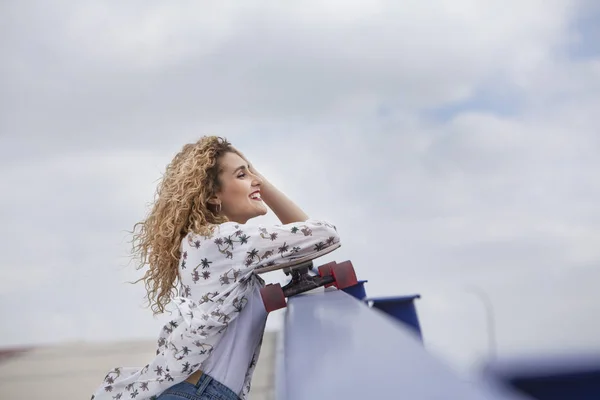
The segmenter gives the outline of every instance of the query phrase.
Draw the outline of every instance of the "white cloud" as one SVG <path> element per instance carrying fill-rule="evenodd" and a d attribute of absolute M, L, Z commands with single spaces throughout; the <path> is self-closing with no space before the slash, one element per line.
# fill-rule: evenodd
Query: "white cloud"
<path fill-rule="evenodd" d="M 118 139 L 129 146 L 153 146 L 164 143 L 165 132 L 197 132 L 198 126 L 222 129 L 223 121 L 238 120 L 237 132 L 246 132 L 256 122 L 289 121 L 344 120 L 346 116 L 372 112 L 382 106 L 413 111 L 417 107 L 434 107 L 469 97 L 482 87 L 525 86 L 566 42 L 568 20 L 575 9 L 568 1 L 525 1 L 515 10 L 500 1 L 476 2 L 471 1 L 423 3 L 372 2 L 345 6 L 342 14 L 335 4 L 296 8 L 261 1 L 243 8 L 224 1 L 212 7 L 198 2 L 170 4 L 149 1 L 107 5 L 87 1 L 60 5 L 49 9 L 37 8 L 16 14 L 20 17 L 7 21 L 8 37 L 20 37 L 20 41 L 7 42 L 10 78 L 6 80 L 7 93 L 20 102 L 6 101 L 3 117 L 7 132 L 39 138 L 42 144 L 53 146 L 46 138 L 76 131 L 80 135 L 67 143 L 59 139 L 54 145 L 59 148 L 83 147 L 95 142 L 110 147 Z M 40 145 L 37 141 L 26 141 L 30 151 Z M 89 123 L 101 117 L 102 123 Z"/>
<path fill-rule="evenodd" d="M 462 286 L 475 283 L 492 295 L 497 311 L 503 352 L 534 350 L 537 336 L 546 340 L 537 347 L 546 349 L 572 335 L 572 344 L 597 345 L 598 325 L 577 330 L 597 309 L 599 298 L 589 283 L 596 280 L 600 263 L 600 220 L 596 206 L 600 200 L 598 115 L 600 95 L 598 59 L 574 60 L 567 57 L 582 2 L 529 0 L 512 7 L 501 1 L 439 1 L 431 3 L 354 2 L 350 3 L 324 2 L 307 7 L 260 2 L 243 8 L 224 1 L 215 6 L 145 2 L 103 6 L 95 2 L 66 3 L 49 11 L 21 9 L 31 23 L 27 32 L 11 21 L 6 30 L 23 38 L 6 46 L 9 62 L 0 79 L 5 87 L 0 114 L 0 192 L 11 194 L 0 197 L 0 266 L 11 283 L 0 300 L 10 325 L 0 340 L 7 343 L 38 339 L 20 334 L 22 326 L 51 326 L 40 340 L 61 340 L 78 336 L 90 340 L 157 335 L 161 320 L 141 310 L 143 288 L 122 283 L 140 275 L 126 264 L 126 229 L 143 216 L 163 167 L 183 144 L 209 132 L 229 137 L 262 171 L 312 215 L 329 218 L 337 224 L 345 245 L 330 258 L 352 260 L 374 296 L 422 292 L 421 309 L 426 338 L 433 349 L 463 365 L 470 365 L 485 349 L 481 309 L 474 299 L 465 299 Z M 23 290 L 18 314 L 9 307 L 17 286 Z M 496 109 L 489 98 L 502 98 L 510 112 Z M 445 118 L 435 118 L 430 111 L 450 107 Z M 556 294 L 567 281 L 569 293 Z"/>
<path fill-rule="evenodd" d="M 74 46 L 72 50 L 76 49 L 91 57 L 89 61 L 102 63 L 117 62 L 119 66 L 136 71 L 174 66 L 192 57 L 205 56 L 217 51 L 236 31 L 235 20 L 240 11 L 235 3 L 226 1 L 212 4 L 186 1 L 176 4 L 167 4 L 160 2 L 133 2 L 126 4 L 105 4 L 87 1 L 69 7 L 68 23 L 65 30 L 65 38 Z"/>

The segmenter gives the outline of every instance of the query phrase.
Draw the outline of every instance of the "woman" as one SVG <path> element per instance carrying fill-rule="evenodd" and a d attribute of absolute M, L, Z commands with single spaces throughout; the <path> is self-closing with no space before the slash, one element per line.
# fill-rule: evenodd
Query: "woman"
<path fill-rule="evenodd" d="M 155 357 L 143 368 L 115 368 L 108 373 L 92 399 L 156 399 L 161 400 L 186 399 L 245 399 L 250 389 L 252 376 L 260 351 L 267 315 L 259 291 L 265 282 L 253 271 L 257 267 L 282 263 L 340 242 L 334 225 L 310 218 L 296 205 L 254 169 L 240 152 L 224 139 L 216 137 L 205 137 L 194 144 L 187 144 L 168 166 L 157 191 L 154 205 L 149 217 L 134 227 L 134 250 L 140 257 L 140 268 L 148 265 L 149 269 L 143 277 L 153 311 L 160 314 L 171 301 L 177 307 L 179 316 L 165 325 L 160 333 Z M 249 225 L 248 220 L 267 213 L 268 205 L 281 222 L 281 226 Z"/>

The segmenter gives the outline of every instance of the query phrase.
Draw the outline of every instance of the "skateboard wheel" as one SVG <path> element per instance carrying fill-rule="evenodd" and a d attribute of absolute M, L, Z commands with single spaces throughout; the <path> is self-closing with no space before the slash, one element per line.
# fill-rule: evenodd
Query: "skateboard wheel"
<path fill-rule="evenodd" d="M 280 284 L 269 284 L 264 287 L 260 289 L 261 296 L 265 308 L 268 313 L 286 307 L 286 302 L 284 294 Z"/>
<path fill-rule="evenodd" d="M 334 277 L 335 281 L 334 285 L 339 289 L 344 289 L 358 284 L 358 282 L 355 271 L 351 262 L 350 261 L 346 261 L 335 265 L 331 268 L 331 273 Z"/>
<path fill-rule="evenodd" d="M 319 276 L 323 277 L 332 275 L 332 269 L 335 264 L 336 266 L 336 261 L 333 261 L 322 265 L 318 267 Z M 328 284 L 324 285 L 325 289 L 333 285 L 333 283 Z"/>

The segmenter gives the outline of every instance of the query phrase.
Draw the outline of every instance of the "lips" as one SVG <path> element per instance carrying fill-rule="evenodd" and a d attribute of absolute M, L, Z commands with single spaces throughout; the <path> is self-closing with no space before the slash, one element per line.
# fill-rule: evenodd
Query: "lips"
<path fill-rule="evenodd" d="M 262 201 L 260 193 L 260 191 L 256 191 L 252 193 L 248 196 L 253 200 L 260 201 Z"/>

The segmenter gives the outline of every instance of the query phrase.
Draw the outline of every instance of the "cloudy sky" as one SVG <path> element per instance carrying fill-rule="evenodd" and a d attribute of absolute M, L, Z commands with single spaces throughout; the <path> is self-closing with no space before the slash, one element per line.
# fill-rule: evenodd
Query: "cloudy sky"
<path fill-rule="evenodd" d="M 493 304 L 499 355 L 600 349 L 600 112 L 600 6 L 593 0 L 556 0 L 308 1 L 293 4 L 265 1 L 236 2 L 162 1 L 32 1 L 0 2 L 0 40 L 3 60 L 0 72 L 0 297 L 1 345 L 41 344 L 75 340 L 97 341 L 155 337 L 166 317 L 154 318 L 144 307 L 143 286 L 126 284 L 141 275 L 128 261 L 128 230 L 144 216 L 163 168 L 183 145 L 209 133 L 225 136 L 249 156 L 260 170 L 312 215 L 336 222 L 345 245 L 329 258 L 353 261 L 371 296 L 420 293 L 419 310 L 428 347 L 456 365 L 469 366 L 488 352 L 484 303 L 469 288 L 483 291 Z M 270 329 L 278 328 L 281 312 L 270 321 Z M 263 221 L 276 221 L 271 213 Z"/>

